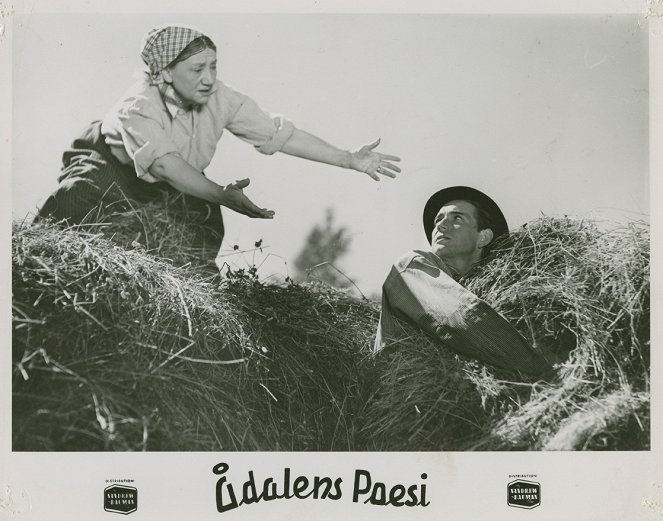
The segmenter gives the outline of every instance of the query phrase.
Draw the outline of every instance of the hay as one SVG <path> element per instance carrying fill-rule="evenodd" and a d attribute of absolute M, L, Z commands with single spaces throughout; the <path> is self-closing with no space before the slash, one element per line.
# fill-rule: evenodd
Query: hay
<path fill-rule="evenodd" d="M 540 383 L 454 355 L 415 331 L 396 351 L 373 358 L 371 349 L 379 312 L 376 304 L 318 284 L 269 285 L 260 281 L 255 270 L 236 271 L 223 281 L 201 269 L 200 252 L 187 248 L 187 223 L 173 223 L 159 208 L 146 207 L 102 226 L 62 229 L 48 223 L 33 226 L 13 225 L 13 450 L 339 450 L 646 449 L 649 445 L 649 252 L 648 229 L 642 224 L 601 232 L 593 224 L 575 219 L 542 218 L 511 235 L 465 283 L 504 314 L 556 367 L 554 378 Z"/>
<path fill-rule="evenodd" d="M 322 288 L 313 291 L 304 286 L 264 286 L 249 277 L 221 285 L 211 282 L 190 266 L 178 268 L 140 248 L 127 251 L 101 235 L 46 224 L 14 227 L 13 255 L 14 339 L 14 450 L 318 450 L 353 447 L 353 428 L 348 411 L 357 400 L 347 397 L 360 386 L 353 346 L 371 337 L 376 310 L 338 292 Z M 320 313 L 334 314 L 335 320 L 319 320 Z"/>
<path fill-rule="evenodd" d="M 468 288 L 484 298 L 511 321 L 531 343 L 552 361 L 558 363 L 556 380 L 539 387 L 528 402 L 510 412 L 494 426 L 491 448 L 542 448 L 546 440 L 554 437 L 562 422 L 577 411 L 590 407 L 594 400 L 620 390 L 640 403 L 649 393 L 649 231 L 645 224 L 632 222 L 629 226 L 600 230 L 594 223 L 570 218 L 556 219 L 544 217 L 527 225 L 501 244 L 476 275 L 467 279 Z M 628 438 L 617 438 L 607 448 L 630 446 Z M 639 437 L 649 439 L 643 423 L 638 420 L 642 432 Z"/>
<path fill-rule="evenodd" d="M 595 399 L 590 399 L 587 407 L 574 413 L 561 422 L 556 433 L 542 445 L 544 450 L 580 450 L 585 449 L 598 438 L 603 446 L 607 447 L 610 442 L 607 438 L 614 432 L 620 430 L 619 424 L 626 422 L 631 418 L 636 418 L 642 431 L 645 427 L 638 417 L 639 412 L 648 409 L 649 395 L 645 393 L 633 393 L 631 389 L 626 388 Z M 637 447 L 637 442 L 632 445 Z"/>
<path fill-rule="evenodd" d="M 224 294 L 213 295 L 213 286 L 192 272 L 187 273 L 139 250 L 126 250 L 112 244 L 99 235 L 45 225 L 14 229 L 13 309 L 14 319 L 13 357 L 16 370 L 14 380 L 14 447 L 19 450 L 36 446 L 50 450 L 75 448 L 92 450 L 102 448 L 131 449 L 146 448 L 154 423 L 172 422 L 173 431 L 190 420 L 182 418 L 182 407 L 214 383 L 201 381 L 196 377 L 209 363 L 224 364 L 227 374 L 240 375 L 242 362 L 256 349 L 238 320 L 232 305 Z M 207 407 L 234 425 L 228 429 L 233 432 L 242 428 L 243 418 Z M 190 362 L 184 371 L 179 367 L 189 358 L 201 361 Z M 215 388 L 220 393 L 234 394 L 234 390 Z M 149 441 L 157 446 L 162 442 L 152 436 Z"/>

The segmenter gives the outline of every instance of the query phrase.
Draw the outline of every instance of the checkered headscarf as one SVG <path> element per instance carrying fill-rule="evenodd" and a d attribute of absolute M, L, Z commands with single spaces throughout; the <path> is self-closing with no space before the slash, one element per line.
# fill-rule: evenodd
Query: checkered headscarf
<path fill-rule="evenodd" d="M 191 27 L 167 25 L 152 29 L 145 38 L 142 45 L 141 56 L 144 62 L 149 68 L 152 84 L 157 85 L 163 83 L 162 70 L 174 60 L 190 42 L 199 37 L 205 36 L 203 33 Z"/>

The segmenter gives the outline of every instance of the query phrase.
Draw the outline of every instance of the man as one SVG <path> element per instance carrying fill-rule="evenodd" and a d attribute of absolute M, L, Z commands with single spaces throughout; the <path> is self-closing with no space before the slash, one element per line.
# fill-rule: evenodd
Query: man
<path fill-rule="evenodd" d="M 423 217 L 425 233 L 431 246 L 431 251 L 413 251 L 406 254 L 394 264 L 383 286 L 381 315 L 375 343 L 375 352 L 398 344 L 407 334 L 398 319 L 402 319 L 420 328 L 425 332 L 456 352 L 502 368 L 534 374 L 540 374 L 550 369 L 549 365 L 504 318 L 487 304 L 456 281 L 465 274 L 481 259 L 494 239 L 508 233 L 508 226 L 500 209 L 490 197 L 471 187 L 457 186 L 438 191 L 427 201 Z"/>

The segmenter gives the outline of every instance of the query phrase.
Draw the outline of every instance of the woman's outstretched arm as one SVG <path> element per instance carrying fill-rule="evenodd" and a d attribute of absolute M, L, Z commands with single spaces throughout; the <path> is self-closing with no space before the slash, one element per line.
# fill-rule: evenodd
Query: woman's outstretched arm
<path fill-rule="evenodd" d="M 379 153 L 373 150 L 380 144 L 380 138 L 372 143 L 350 151 L 340 149 L 328 143 L 316 136 L 300 129 L 295 129 L 290 137 L 281 148 L 281 152 L 291 155 L 344 168 L 353 169 L 367 174 L 376 181 L 380 179 L 378 174 L 393 178 L 401 171 L 399 167 L 391 163 L 401 161 L 397 156 Z"/>

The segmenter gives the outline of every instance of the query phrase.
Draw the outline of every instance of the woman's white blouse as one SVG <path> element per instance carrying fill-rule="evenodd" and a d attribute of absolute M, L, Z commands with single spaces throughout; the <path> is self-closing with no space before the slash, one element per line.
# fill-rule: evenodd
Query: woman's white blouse
<path fill-rule="evenodd" d="M 218 81 L 207 103 L 187 110 L 178 105 L 171 87 L 162 92 L 159 87 L 150 85 L 147 76 L 135 84 L 108 113 L 102 123 L 102 132 L 115 157 L 125 164 L 133 162 L 138 177 L 147 182 L 158 181 L 148 171 L 156 159 L 167 154 L 178 154 L 194 168 L 202 172 L 211 162 L 224 129 L 251 144 L 261 153 L 272 154 L 280 149 L 293 133 L 294 125 L 280 115 L 267 114 L 249 97 Z"/>

